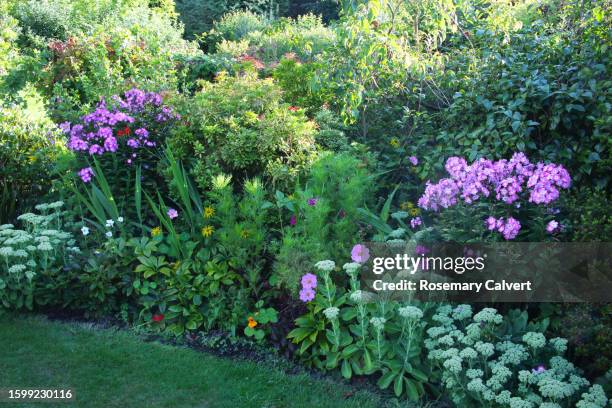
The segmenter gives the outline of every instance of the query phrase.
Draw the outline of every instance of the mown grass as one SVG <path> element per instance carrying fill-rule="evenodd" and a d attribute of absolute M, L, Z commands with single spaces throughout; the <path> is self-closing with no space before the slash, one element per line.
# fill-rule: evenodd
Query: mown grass
<path fill-rule="evenodd" d="M 270 408 L 293 407 L 347 407 L 364 408 L 380 406 L 378 396 L 329 380 L 315 379 L 305 374 L 289 375 L 270 365 L 217 357 L 186 348 L 167 345 L 156 342 L 144 342 L 130 332 L 111 329 L 101 329 L 88 324 L 51 321 L 39 316 L 5 316 L 0 317 L 0 388 L 54 388 L 73 389 L 75 402 L 61 403 L 0 404 L 0 406 L 45 407 L 55 406 L 68 407 L 121 407 L 206 407 L 265 407 Z"/>

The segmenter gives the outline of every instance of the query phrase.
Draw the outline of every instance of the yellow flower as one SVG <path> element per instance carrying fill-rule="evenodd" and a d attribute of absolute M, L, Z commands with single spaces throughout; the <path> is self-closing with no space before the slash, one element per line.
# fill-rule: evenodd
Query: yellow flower
<path fill-rule="evenodd" d="M 251 317 L 249 317 L 248 320 L 248 326 L 249 328 L 253 328 L 257 326 L 258 322 Z"/>
<path fill-rule="evenodd" d="M 161 234 L 162 230 L 161 231 L 161 227 L 158 226 L 158 227 L 153 228 L 151 231 L 151 236 L 154 237 L 155 237 Z"/>
<path fill-rule="evenodd" d="M 398 139 L 396 138 L 392 138 L 389 143 L 393 148 L 398 148 L 400 145 L 400 143 Z"/>
<path fill-rule="evenodd" d="M 420 209 L 418 208 L 412 208 L 409 210 L 409 214 L 414 217 L 419 215 L 420 213 Z"/>
<path fill-rule="evenodd" d="M 244 229 L 246 230 L 242 230 L 240 234 L 242 238 L 246 239 L 247 238 L 248 238 L 250 234 L 248 230 Z"/>
<path fill-rule="evenodd" d="M 403 210 L 411 210 L 414 208 L 414 204 L 412 202 L 408 201 L 400 204 L 400 208 Z"/>
<path fill-rule="evenodd" d="M 204 218 L 208 218 L 212 217 L 215 213 L 215 212 L 214 208 L 209 206 L 204 209 Z"/>
<path fill-rule="evenodd" d="M 214 229 L 212 226 L 208 225 L 201 229 L 201 232 L 204 237 L 209 237 L 213 234 L 214 230 Z"/>

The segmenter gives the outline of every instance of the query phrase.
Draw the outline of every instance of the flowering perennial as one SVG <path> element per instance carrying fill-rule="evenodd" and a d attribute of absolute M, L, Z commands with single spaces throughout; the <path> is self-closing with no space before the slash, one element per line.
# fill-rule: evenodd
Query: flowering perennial
<path fill-rule="evenodd" d="M 559 198 L 559 190 L 569 188 L 571 181 L 570 175 L 563 166 L 555 164 L 531 163 L 522 152 L 517 152 L 508 160 L 493 161 L 482 158 L 469 165 L 464 158 L 456 157 L 450 157 L 447 161 L 445 167 L 451 178 L 442 178 L 438 183 L 434 184 L 428 181 L 425 192 L 418 201 L 420 208 L 436 211 L 456 205 L 460 199 L 469 204 L 483 197 L 493 196 L 499 201 L 509 204 L 514 203 L 522 193 L 528 194 L 528 201 L 537 204 L 549 204 Z"/>

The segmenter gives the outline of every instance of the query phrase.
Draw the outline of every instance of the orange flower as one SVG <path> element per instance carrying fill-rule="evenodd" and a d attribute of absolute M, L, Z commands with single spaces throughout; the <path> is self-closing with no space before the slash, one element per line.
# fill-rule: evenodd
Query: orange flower
<path fill-rule="evenodd" d="M 248 326 L 249 328 L 253 328 L 257 326 L 258 323 L 251 317 L 249 317 L 248 320 Z"/>

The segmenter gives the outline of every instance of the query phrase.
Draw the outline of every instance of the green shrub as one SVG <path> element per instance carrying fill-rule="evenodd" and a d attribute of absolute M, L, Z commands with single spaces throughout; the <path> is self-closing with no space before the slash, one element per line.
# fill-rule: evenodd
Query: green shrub
<path fill-rule="evenodd" d="M 321 88 L 316 90 L 312 89 L 315 82 L 314 78 L 318 69 L 321 69 L 321 64 L 313 62 L 311 63 L 299 61 L 296 55 L 286 55 L 281 60 L 272 73 L 273 78 L 277 81 L 284 91 L 284 99 L 293 105 L 297 106 L 306 110 L 309 115 L 320 109 L 327 102 L 332 100 L 332 95 L 328 90 Z M 318 120 L 317 123 L 322 124 Z"/>
<path fill-rule="evenodd" d="M 36 107 L 24 108 L 18 106 L 8 107 L 0 107 L 0 222 L 10 222 L 18 211 L 32 206 L 38 199 L 49 191 L 56 162 L 66 150 L 63 145 L 57 127 Z"/>
<path fill-rule="evenodd" d="M 82 112 L 98 102 L 101 97 L 108 97 L 135 86 L 145 90 L 171 90 L 177 88 L 177 70 L 178 64 L 174 57 L 181 55 L 195 55 L 196 51 L 193 46 L 181 39 L 181 33 L 168 18 L 144 8 L 138 8 L 125 15 L 117 24 L 108 27 L 102 26 L 98 28 L 91 34 L 72 37 L 64 42 L 57 40 L 51 42 L 49 46 L 53 54 L 52 60 L 47 67 L 44 82 L 45 88 L 55 102 L 54 113 L 58 120 L 75 120 L 75 113 Z"/>
<path fill-rule="evenodd" d="M 367 205 L 373 188 L 372 179 L 365 166 L 361 161 L 347 153 L 337 154 L 325 154 L 314 163 L 303 187 L 299 187 L 289 196 L 276 192 L 276 205 L 287 212 L 281 221 L 283 228 L 283 237 L 274 267 L 277 283 L 295 293 L 300 276 L 319 259 L 333 257 L 337 259 L 345 259 L 351 247 L 359 238 L 361 232 L 357 220 L 358 209 Z"/>
<path fill-rule="evenodd" d="M 255 24 L 256 18 L 252 18 L 247 15 L 264 15 L 269 18 L 273 18 L 283 14 L 287 7 L 287 0 L 215 0 L 211 1 L 191 0 L 176 0 L 176 8 L 180 15 L 180 17 L 186 28 L 185 33 L 187 38 L 192 39 L 203 33 L 207 33 L 221 21 L 229 13 L 238 15 L 234 16 L 245 24 Z M 230 17 L 229 28 L 233 24 Z M 238 11 L 243 9 L 246 13 Z"/>
<path fill-rule="evenodd" d="M 218 20 L 213 23 L 213 28 L 206 34 L 206 42 L 210 50 L 214 50 L 218 44 L 223 40 L 237 42 L 248 36 L 251 32 L 263 30 L 269 24 L 264 17 L 247 10 L 243 11 L 236 11 L 230 12 L 224 15 Z"/>
<path fill-rule="evenodd" d="M 303 112 L 290 110 L 288 105 L 282 103 L 280 88 L 269 79 L 259 80 L 253 75 L 248 74 L 237 77 L 218 76 L 218 81 L 214 83 L 205 83 L 202 91 L 186 102 L 182 114 L 190 124 L 175 131 L 170 139 L 170 144 L 180 160 L 184 162 L 200 187 L 207 189 L 213 176 L 219 173 L 229 173 L 237 180 L 261 175 L 276 183 L 286 183 L 303 171 L 313 159 L 315 154 L 315 124 L 306 118 Z"/>

